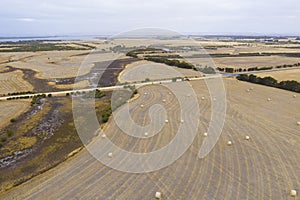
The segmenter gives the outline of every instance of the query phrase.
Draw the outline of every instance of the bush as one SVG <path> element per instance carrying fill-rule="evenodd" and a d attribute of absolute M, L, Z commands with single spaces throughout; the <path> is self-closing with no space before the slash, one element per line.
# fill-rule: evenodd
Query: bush
<path fill-rule="evenodd" d="M 112 113 L 112 111 L 110 107 L 109 109 L 108 109 L 102 113 L 102 123 L 106 123 L 107 122 L 109 118 Z"/>
<path fill-rule="evenodd" d="M 48 97 L 52 97 L 52 94 L 48 94 Z"/>
<path fill-rule="evenodd" d="M 205 66 L 204 68 L 199 68 L 199 72 L 200 71 L 205 74 L 216 74 L 215 70 L 213 69 L 215 68 Z"/>
<path fill-rule="evenodd" d="M 4 142 L 8 139 L 4 136 L 2 136 L 1 138 L 0 136 L 0 141 L 3 142 Z"/>
<path fill-rule="evenodd" d="M 15 118 L 11 118 L 13 119 L 9 119 L 11 120 L 9 121 L 13 123 L 17 121 L 16 120 Z"/>
<path fill-rule="evenodd" d="M 8 128 L 7 133 L 8 137 L 11 137 L 13 135 L 13 131 L 9 129 Z"/>

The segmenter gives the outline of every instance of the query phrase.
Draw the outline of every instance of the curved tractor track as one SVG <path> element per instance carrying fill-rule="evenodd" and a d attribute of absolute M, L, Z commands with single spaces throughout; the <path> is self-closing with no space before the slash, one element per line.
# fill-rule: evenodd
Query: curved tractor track
<path fill-rule="evenodd" d="M 191 82 L 198 94 L 201 117 L 201 122 L 197 136 L 187 152 L 179 159 L 169 166 L 158 171 L 142 174 L 133 174 L 120 172 L 105 166 L 95 159 L 85 150 L 66 162 L 51 170 L 7 192 L 0 197 L 4 199 L 95 199 L 153 199 L 156 191 L 162 192 L 164 199 L 281 199 L 299 199 L 289 197 L 289 191 L 293 189 L 300 190 L 300 126 L 296 126 L 296 120 L 300 121 L 300 114 L 295 111 L 300 108 L 299 98 L 293 98 L 293 93 L 272 88 L 240 82 L 233 80 L 226 80 L 228 106 L 224 130 L 217 144 L 210 154 L 203 159 L 199 159 L 198 155 L 210 117 L 210 102 L 208 92 L 203 81 Z M 169 94 L 167 88 L 157 85 L 152 85 L 139 88 L 139 98 L 133 100 L 130 104 L 132 118 L 141 125 L 145 125 L 150 122 L 146 111 L 152 104 L 159 103 L 166 108 L 168 115 L 172 115 L 172 120 L 166 125 L 160 133 L 148 139 L 138 139 L 127 136 L 117 127 L 112 118 L 107 125 L 107 137 L 120 147 L 129 151 L 142 152 L 148 152 L 160 148 L 173 138 L 180 121 L 180 109 L 175 98 Z M 234 143 L 230 146 L 226 145 L 228 140 Z M 246 135 L 250 136 L 250 140 L 245 139 Z M 246 90 L 253 87 L 250 92 Z M 142 109 L 140 104 L 145 104 Z M 266 100 L 272 97 L 272 101 Z"/>

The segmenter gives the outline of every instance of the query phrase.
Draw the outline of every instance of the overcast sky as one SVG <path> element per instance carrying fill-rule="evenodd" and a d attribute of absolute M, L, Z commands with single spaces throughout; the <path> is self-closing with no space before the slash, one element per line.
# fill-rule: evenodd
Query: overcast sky
<path fill-rule="evenodd" d="M 113 34 L 134 29 L 148 27 L 154 27 L 174 30 L 182 33 L 223 34 L 221 33 L 234 34 L 289 34 L 300 35 L 300 0 L 186 0 L 76 0 L 0 0 L 0 36 L 56 35 L 67 34 Z"/>

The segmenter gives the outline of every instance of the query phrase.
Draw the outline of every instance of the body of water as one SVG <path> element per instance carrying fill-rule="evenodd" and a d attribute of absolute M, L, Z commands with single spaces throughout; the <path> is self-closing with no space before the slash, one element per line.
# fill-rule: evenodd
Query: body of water
<path fill-rule="evenodd" d="M 93 40 L 101 38 L 105 38 L 107 36 L 97 36 L 90 35 L 86 36 L 40 36 L 34 37 L 36 36 L 22 37 L 0 37 L 0 42 L 13 42 L 24 41 L 41 40 L 54 40 L 52 41 L 59 40 Z"/>

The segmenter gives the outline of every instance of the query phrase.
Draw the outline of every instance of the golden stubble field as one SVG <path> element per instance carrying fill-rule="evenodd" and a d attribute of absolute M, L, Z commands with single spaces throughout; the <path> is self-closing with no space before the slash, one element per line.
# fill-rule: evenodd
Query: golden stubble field
<path fill-rule="evenodd" d="M 91 63 L 81 70 L 79 71 L 81 65 L 84 61 L 90 52 L 89 50 L 82 50 L 78 51 L 61 51 L 33 52 L 29 53 L 29 52 L 0 53 L 0 57 L 3 59 L 9 58 L 12 62 L 0 64 L 0 70 L 8 66 L 25 69 L 31 69 L 37 72 L 36 77 L 42 79 L 48 79 L 63 78 L 74 77 L 78 75 L 83 75 L 89 72 L 94 65 Z M 114 57 L 113 53 L 108 52 L 100 53 L 93 57 L 96 59 L 95 62 L 100 62 L 109 61 Z"/>
<path fill-rule="evenodd" d="M 16 71 L 5 73 L 0 73 L 0 94 L 5 94 L 22 91 L 23 92 L 28 91 L 32 91 L 33 90 L 33 86 L 29 83 L 23 79 L 23 72 L 19 70 L 16 70 Z"/>
<path fill-rule="evenodd" d="M 153 199 L 156 191 L 162 192 L 164 199 L 291 199 L 288 192 L 293 188 L 299 191 L 300 185 L 299 175 L 300 171 L 300 148 L 299 144 L 300 138 L 300 127 L 295 123 L 300 120 L 300 115 L 296 110 L 300 108 L 300 102 L 298 98 L 293 98 L 294 93 L 273 88 L 242 82 L 232 79 L 224 79 L 225 86 L 227 91 L 227 107 L 226 122 L 221 136 L 217 144 L 210 154 L 203 159 L 198 159 L 198 153 L 204 138 L 203 134 L 206 130 L 209 123 L 211 104 L 205 81 L 198 81 L 190 82 L 197 93 L 201 117 L 201 123 L 194 142 L 181 158 L 169 166 L 158 171 L 142 174 L 133 174 L 117 171 L 102 164 L 90 155 L 85 149 L 73 158 L 53 169 L 3 194 L 0 198 L 11 199 L 16 197 L 24 199 L 36 199 L 45 197 L 53 199 L 61 198 L 68 199 L 72 198 L 101 199 Z M 147 152 L 164 146 L 173 138 L 180 119 L 178 103 L 172 94 L 168 94 L 168 90 L 160 85 L 150 85 L 139 89 L 139 94 L 138 98 L 130 102 L 132 119 L 141 125 L 146 125 L 149 121 L 147 111 L 150 106 L 157 103 L 162 104 L 168 112 L 169 123 L 165 125 L 161 132 L 148 140 L 129 137 L 118 128 L 113 120 L 110 120 L 106 127 L 106 136 L 118 146 L 127 150 L 141 152 Z M 226 145 L 229 140 L 234 143 L 230 146 Z M 250 140 L 245 139 L 246 135 L 250 136 Z M 169 84 L 182 84 L 178 82 Z M 122 162 L 127 162 L 125 157 Z M 271 97 L 271 101 L 266 100 Z M 143 109 L 139 106 L 143 104 Z M 246 91 L 251 88 L 250 92 Z"/>
<path fill-rule="evenodd" d="M 200 75 L 202 74 L 197 71 L 168 66 L 169 65 L 159 63 L 155 63 L 148 61 L 140 61 L 127 65 L 126 67 L 120 74 L 118 78 L 121 83 L 139 81 L 143 81 L 147 79 L 153 80 L 168 79 L 169 79 L 177 77 L 189 77 L 202 76 Z"/>
<path fill-rule="evenodd" d="M 295 80 L 296 81 L 300 82 L 300 69 L 294 69 L 292 70 L 288 70 L 272 72 L 258 73 L 257 76 L 263 77 L 270 76 L 274 78 L 279 81 Z"/>

